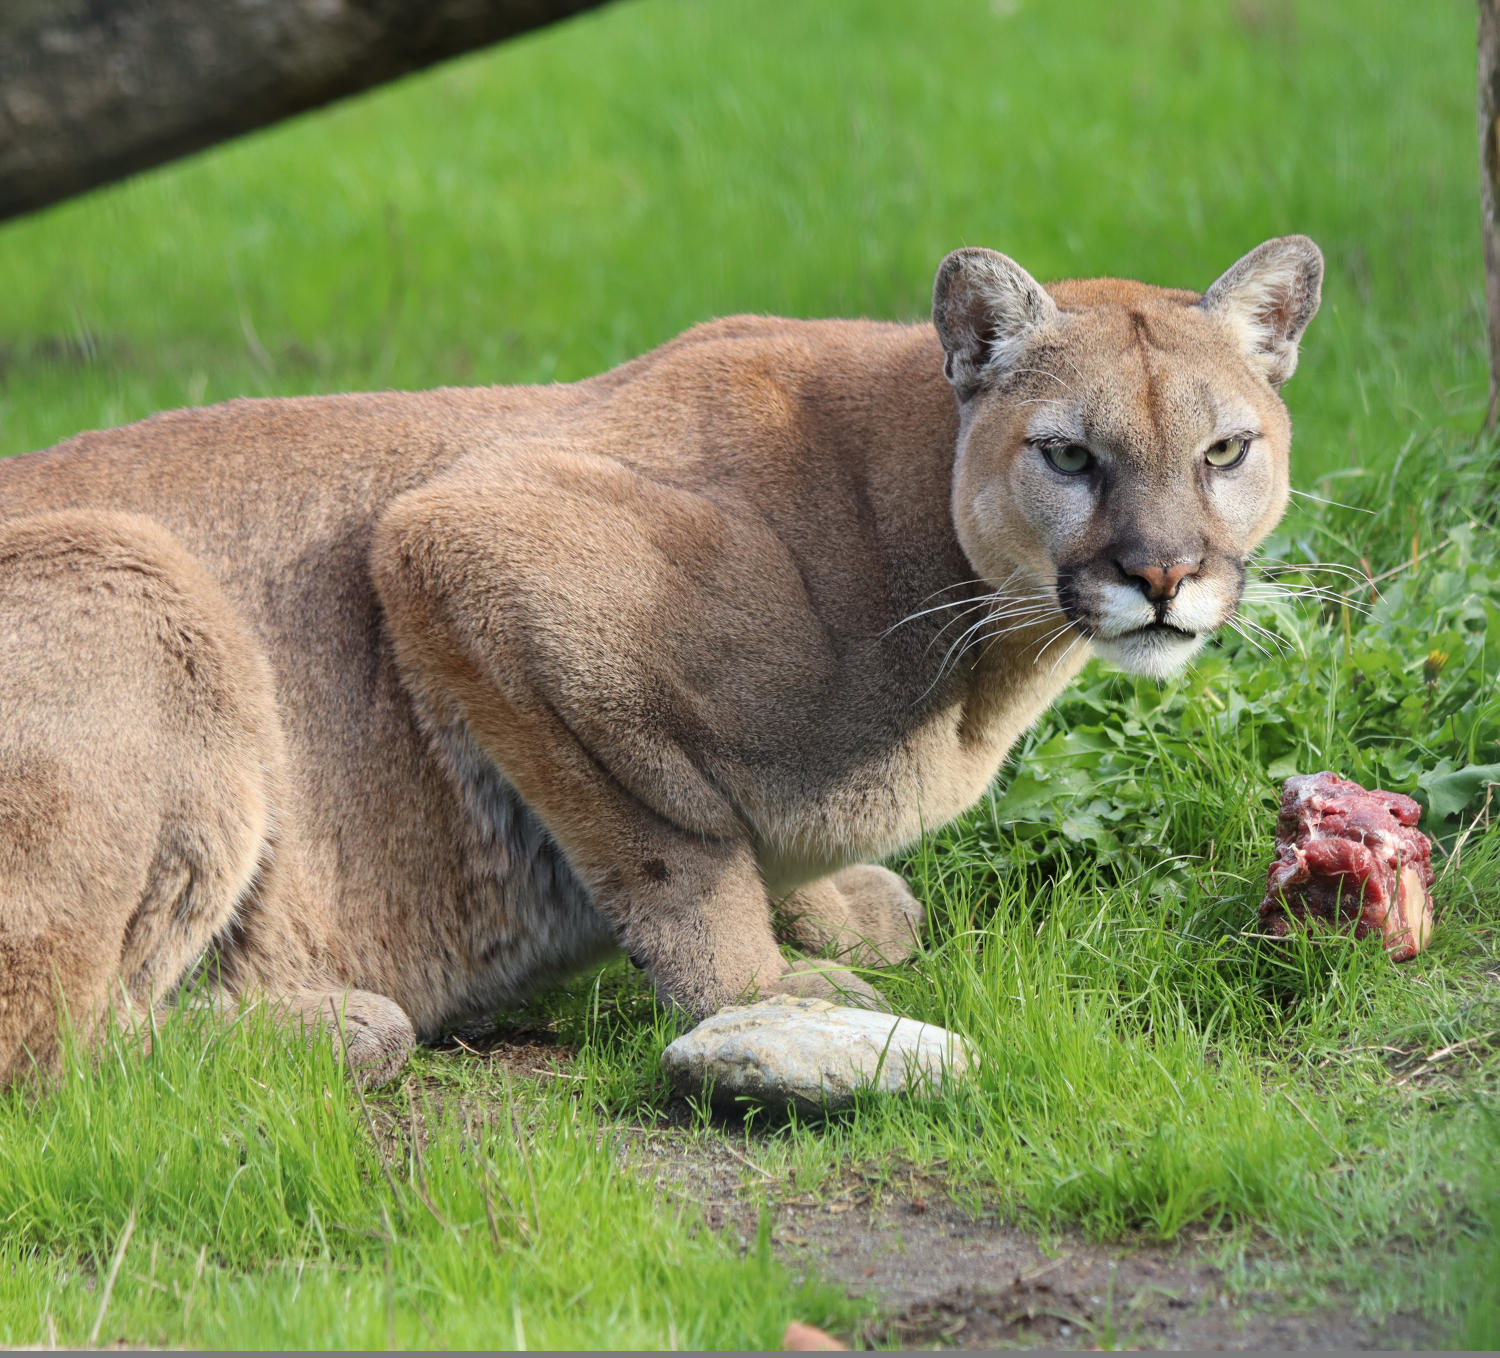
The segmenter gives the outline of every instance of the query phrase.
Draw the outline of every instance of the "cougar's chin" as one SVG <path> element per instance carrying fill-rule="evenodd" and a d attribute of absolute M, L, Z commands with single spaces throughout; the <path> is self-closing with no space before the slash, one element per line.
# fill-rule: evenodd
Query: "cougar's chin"
<path fill-rule="evenodd" d="M 1154 624 L 1112 636 L 1094 635 L 1092 645 L 1095 653 L 1126 672 L 1165 681 L 1178 674 L 1202 647 L 1208 638 L 1208 632 L 1189 632 L 1164 624 Z"/>

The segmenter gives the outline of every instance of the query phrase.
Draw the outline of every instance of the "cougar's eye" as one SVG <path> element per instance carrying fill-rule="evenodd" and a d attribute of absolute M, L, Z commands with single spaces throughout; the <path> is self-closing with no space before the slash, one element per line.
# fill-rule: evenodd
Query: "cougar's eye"
<path fill-rule="evenodd" d="M 1251 440 L 1246 437 L 1235 437 L 1218 441 L 1209 447 L 1205 454 L 1207 464 L 1216 469 L 1223 470 L 1236 466 L 1243 461 L 1248 451 Z"/>
<path fill-rule="evenodd" d="M 1089 469 L 1093 463 L 1093 456 L 1087 448 L 1079 444 L 1051 444 L 1040 447 L 1043 455 L 1055 470 L 1068 475 L 1077 475 Z"/>

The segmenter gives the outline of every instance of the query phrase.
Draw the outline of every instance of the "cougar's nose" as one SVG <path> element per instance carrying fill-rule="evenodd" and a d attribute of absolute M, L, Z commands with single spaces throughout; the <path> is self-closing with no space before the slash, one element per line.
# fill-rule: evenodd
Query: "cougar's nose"
<path fill-rule="evenodd" d="M 1169 600 L 1175 597 L 1183 580 L 1198 573 L 1202 565 L 1202 558 L 1179 559 L 1170 563 L 1152 562 L 1142 558 L 1117 559 L 1115 563 L 1122 573 L 1136 582 L 1149 601 Z"/>

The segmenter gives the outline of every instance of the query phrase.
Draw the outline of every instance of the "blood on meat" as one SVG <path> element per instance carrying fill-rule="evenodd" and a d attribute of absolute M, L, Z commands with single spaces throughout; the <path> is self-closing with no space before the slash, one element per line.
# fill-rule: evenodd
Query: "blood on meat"
<path fill-rule="evenodd" d="M 1434 881 L 1430 840 L 1416 828 L 1422 807 L 1409 797 L 1376 789 L 1371 791 L 1326 771 L 1288 778 L 1283 787 L 1276 833 L 1277 856 L 1269 868 L 1265 897 L 1260 906 L 1261 930 L 1275 936 L 1287 935 L 1294 923 L 1317 919 L 1338 927 L 1352 924 L 1356 939 L 1378 931 L 1394 961 L 1410 960 L 1425 946 L 1432 932 L 1431 887 Z"/>

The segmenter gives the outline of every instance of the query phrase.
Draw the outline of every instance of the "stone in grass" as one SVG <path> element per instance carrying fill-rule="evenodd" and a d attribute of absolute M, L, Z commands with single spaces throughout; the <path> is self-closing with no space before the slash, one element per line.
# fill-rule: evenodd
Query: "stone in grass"
<path fill-rule="evenodd" d="M 944 1028 L 865 1009 L 839 1006 L 822 999 L 779 996 L 748 1006 L 722 1010 L 667 1046 L 661 1062 L 672 1084 L 684 1094 L 699 1095 L 707 1088 L 716 1104 L 745 1099 L 809 1111 L 834 1110 L 848 1105 L 860 1089 L 921 1095 L 939 1092 L 973 1073 L 977 1062 L 967 1041 Z"/>

